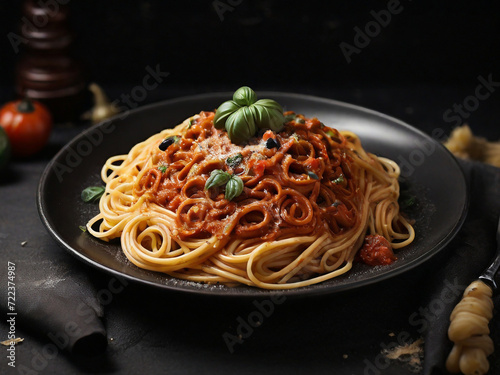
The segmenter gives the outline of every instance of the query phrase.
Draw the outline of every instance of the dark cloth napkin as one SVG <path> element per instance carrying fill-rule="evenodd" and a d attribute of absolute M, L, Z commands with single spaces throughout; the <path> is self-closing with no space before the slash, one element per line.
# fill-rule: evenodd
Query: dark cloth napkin
<path fill-rule="evenodd" d="M 71 263 L 58 262 L 36 259 L 27 275 L 17 277 L 15 311 L 17 315 L 13 316 L 19 323 L 19 327 L 42 336 L 62 351 L 66 351 L 76 355 L 92 355 L 102 353 L 107 344 L 106 331 L 102 322 L 103 310 L 99 303 L 93 286 L 86 276 L 74 270 Z M 3 310 L 7 312 L 10 306 L 6 306 L 6 300 L 2 298 L 1 305 Z M 5 272 L 1 272 L 0 277 L 4 280 L 8 279 Z"/>
<path fill-rule="evenodd" d="M 88 267 L 81 267 L 81 263 L 60 249 L 48 235 L 39 218 L 36 206 L 36 188 L 44 163 L 19 162 L 12 165 L 0 175 L 0 190 L 3 196 L 10 199 L 3 199 L 0 215 L 0 282 L 5 292 L 10 285 L 15 299 L 7 299 L 7 292 L 3 293 L 0 299 L 0 307 L 4 315 L 14 319 L 17 337 L 24 333 L 36 335 L 56 346 L 58 350 L 78 355 L 88 355 L 103 352 L 107 342 L 105 329 L 101 319 L 103 315 L 96 288 L 88 277 Z"/>
<path fill-rule="evenodd" d="M 447 374 L 445 367 L 445 361 L 453 345 L 448 339 L 447 334 L 450 313 L 461 298 L 464 289 L 486 269 L 494 257 L 496 248 L 496 230 L 500 214 L 500 169 L 477 162 L 460 160 L 460 163 L 467 179 L 469 187 L 470 199 L 468 216 L 460 232 L 447 248 L 439 256 L 440 260 L 432 262 L 427 285 L 422 286 L 428 290 L 426 294 L 428 298 L 421 313 L 422 320 L 426 326 L 425 335 L 425 346 L 424 375 Z M 496 345 L 500 345 L 500 333 L 495 329 L 499 325 L 496 316 L 490 324 L 491 335 Z M 494 353 L 489 362 L 494 361 L 494 368 L 499 369 L 500 365 L 499 356 Z M 499 306 L 500 300 L 497 295 L 494 299 L 495 306 Z"/>

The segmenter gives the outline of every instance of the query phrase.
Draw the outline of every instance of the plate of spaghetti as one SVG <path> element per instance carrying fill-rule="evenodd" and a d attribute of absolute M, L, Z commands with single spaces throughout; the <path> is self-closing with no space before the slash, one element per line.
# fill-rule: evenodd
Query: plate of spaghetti
<path fill-rule="evenodd" d="M 84 261 L 108 272 L 162 288 L 205 294 L 239 296 L 258 296 L 278 292 L 296 295 L 338 292 L 374 283 L 413 269 L 443 249 L 460 229 L 466 214 L 467 194 L 464 177 L 453 156 L 434 139 L 398 120 L 370 110 L 332 100 L 302 95 L 273 92 L 259 92 L 260 101 L 251 88 L 243 87 L 233 93 L 215 93 L 176 99 L 134 110 L 88 129 L 67 144 L 48 165 L 41 178 L 38 193 L 38 207 L 43 222 L 60 245 Z"/>

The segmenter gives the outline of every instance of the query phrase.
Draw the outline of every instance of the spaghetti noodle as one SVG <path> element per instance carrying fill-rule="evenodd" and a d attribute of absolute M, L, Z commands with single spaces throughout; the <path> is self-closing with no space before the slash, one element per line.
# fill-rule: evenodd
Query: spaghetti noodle
<path fill-rule="evenodd" d="M 341 275 L 350 270 L 367 234 L 383 236 L 394 250 L 413 242 L 415 233 L 411 225 L 399 211 L 399 168 L 395 162 L 366 152 L 355 134 L 347 131 L 340 132 L 321 123 L 318 119 L 287 112 L 287 122 L 280 132 L 267 131 L 241 145 L 233 144 L 225 131 L 213 127 L 214 112 L 202 112 L 172 129 L 167 129 L 134 146 L 128 154 L 109 157 L 102 170 L 102 178 L 107 187 L 99 203 L 100 213 L 88 222 L 87 229 L 94 236 L 106 241 L 120 237 L 122 248 L 129 261 L 141 268 L 165 273 L 177 278 L 206 283 L 243 284 L 269 289 L 290 289 L 318 283 Z M 240 194 L 229 200 L 225 194 L 230 184 L 206 188 L 207 181 L 215 170 L 244 182 Z"/>

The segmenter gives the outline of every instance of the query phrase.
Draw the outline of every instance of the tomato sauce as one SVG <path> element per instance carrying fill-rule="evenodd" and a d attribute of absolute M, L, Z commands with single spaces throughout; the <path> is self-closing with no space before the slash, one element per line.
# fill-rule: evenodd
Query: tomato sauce
<path fill-rule="evenodd" d="M 165 138 L 154 151 L 152 167 L 138 179 L 133 192 L 138 196 L 148 193 L 156 204 L 176 213 L 176 230 L 180 238 L 187 239 L 232 235 L 238 238 L 259 238 L 272 240 L 278 236 L 309 235 L 329 227 L 334 235 L 358 225 L 360 194 L 354 174 L 350 172 L 352 161 L 347 153 L 347 141 L 337 130 L 325 126 L 316 118 L 308 119 L 300 115 L 285 124 L 281 131 L 275 132 L 268 130 L 240 145 L 232 143 L 226 132 L 213 126 L 214 112 L 201 112 L 183 133 Z M 233 199 L 226 199 L 227 181 L 217 187 L 206 189 L 207 180 L 215 170 L 237 177 L 244 183 L 244 189 Z M 239 154 L 239 161 L 234 165 L 227 161 Z M 343 183 L 337 183 L 341 176 Z"/>
<path fill-rule="evenodd" d="M 382 236 L 377 234 L 375 235 L 369 235 L 365 237 L 364 245 L 361 249 L 358 254 L 357 260 L 372 266 L 383 265 L 387 265 L 393 263 L 397 259 L 393 252 L 390 243 Z"/>

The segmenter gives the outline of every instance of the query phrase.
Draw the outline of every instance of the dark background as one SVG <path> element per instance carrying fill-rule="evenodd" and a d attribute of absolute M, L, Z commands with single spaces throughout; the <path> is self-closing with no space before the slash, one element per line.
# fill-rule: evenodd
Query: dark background
<path fill-rule="evenodd" d="M 310 0 L 306 1 L 262 0 L 182 1 L 70 0 L 71 26 L 76 35 L 73 52 L 84 64 L 88 80 L 100 83 L 114 99 L 142 82 L 146 67 L 159 65 L 161 70 L 169 72 L 169 77 L 142 104 L 175 96 L 233 89 L 246 84 L 257 90 L 291 91 L 330 97 L 372 107 L 398 117 L 424 129 L 430 128 L 430 122 L 440 122 L 444 111 L 473 93 L 480 75 L 486 78 L 492 73 L 493 80 L 500 80 L 500 24 L 498 14 L 499 6 L 493 1 L 445 1 L 433 2 L 400 0 L 397 14 L 392 14 L 390 22 L 358 53 L 351 54 L 349 64 L 339 46 L 342 42 L 355 46 L 356 27 L 363 30 L 373 18 L 372 11 L 379 12 L 388 8 L 388 1 L 343 2 Z M 0 52 L 0 84 L 4 101 L 14 96 L 14 66 L 20 54 L 16 55 L 7 37 L 2 37 Z M 18 32 L 22 17 L 20 1 L 2 1 L 0 7 L 2 36 L 12 31 Z M 494 94 L 467 120 L 480 122 L 484 136 L 499 138 L 500 134 L 494 130 L 496 121 L 484 114 L 498 105 L 498 93 Z M 411 115 L 420 106 L 436 111 L 426 120 L 416 124 Z M 363 99 L 366 93 L 377 89 L 384 89 L 381 106 L 377 101 Z M 447 131 L 457 124 L 444 124 Z M 401 103 L 406 94 L 409 99 Z M 214 5 L 219 5 L 219 14 Z"/>
<path fill-rule="evenodd" d="M 493 1 L 441 1 L 437 2 L 400 0 L 397 14 L 392 14 L 390 22 L 371 38 L 368 45 L 350 56 L 352 61 L 348 63 L 340 47 L 342 42 L 355 46 L 356 27 L 362 30 L 374 19 L 372 12 L 387 11 L 388 1 L 298 1 L 268 0 L 175 1 L 69 0 L 71 26 L 76 36 L 73 52 L 84 65 L 87 79 L 100 84 L 113 100 L 141 84 L 148 66 L 158 66 L 170 76 L 139 105 L 179 96 L 217 91 L 231 91 L 246 84 L 257 90 L 289 91 L 328 97 L 372 108 L 397 117 L 427 132 L 439 126 L 449 133 L 459 122 L 443 121 L 444 112 L 474 93 L 479 76 L 486 78 L 491 74 L 493 81 L 500 81 L 500 37 L 499 6 Z M 492 114 L 500 103 L 498 93 L 494 93 L 466 119 L 476 133 L 495 140 L 500 138 L 498 123 Z M 15 54 L 7 37 L 2 37 L 0 43 L 0 100 L 5 101 L 14 97 L 14 67 L 21 54 Z M 2 1 L 0 5 L 0 35 L 4 36 L 13 31 L 18 33 L 22 18 L 20 1 Z"/>
<path fill-rule="evenodd" d="M 104 84 L 135 84 L 142 79 L 145 66 L 159 64 L 171 73 L 168 84 L 209 88 L 245 84 L 274 89 L 288 86 L 357 87 L 370 85 L 439 84 L 455 86 L 472 85 L 480 74 L 499 73 L 500 23 L 497 16 L 499 8 L 494 1 L 449 1 L 429 2 L 400 0 L 401 13 L 393 15 L 389 24 L 358 54 L 352 55 L 352 62 L 348 64 L 339 46 L 342 41 L 353 45 L 356 26 L 363 30 L 368 22 L 374 20 L 371 11 L 378 12 L 387 8 L 388 1 L 337 1 L 231 0 L 218 1 L 173 1 L 73 0 L 68 2 L 72 12 L 72 26 L 78 37 L 74 52 L 85 61 L 91 79 Z M 19 1 L 1 1 L 2 27 L 8 31 L 17 30 L 21 18 Z M 4 36 L 0 56 L 2 66 L 0 80 L 6 84 L 12 83 L 12 68 L 16 57 Z M 219 17 L 214 4 L 225 4 L 231 7 Z"/>

